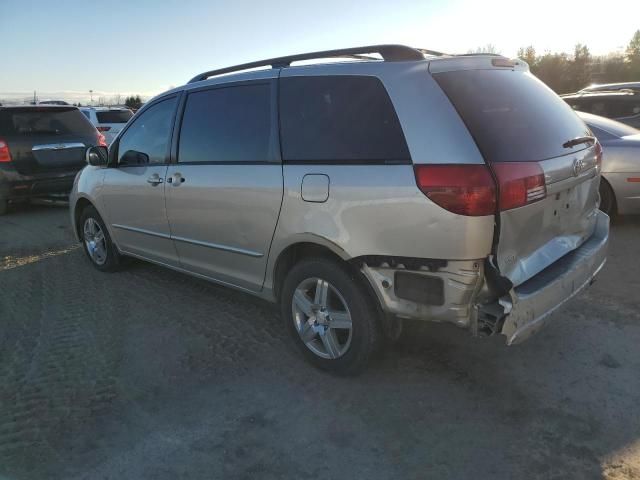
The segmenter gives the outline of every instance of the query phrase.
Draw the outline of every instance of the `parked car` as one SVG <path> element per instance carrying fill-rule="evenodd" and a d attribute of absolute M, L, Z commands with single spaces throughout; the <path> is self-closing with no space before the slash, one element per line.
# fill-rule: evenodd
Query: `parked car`
<path fill-rule="evenodd" d="M 603 147 L 604 153 L 602 168 L 602 177 L 600 185 L 601 209 L 610 215 L 619 214 L 640 214 L 640 130 L 610 119 L 582 112 L 577 112 L 579 116 L 589 127 Z"/>
<path fill-rule="evenodd" d="M 53 194 L 68 194 L 71 189 L 73 180 L 78 171 L 85 166 L 85 150 L 87 146 L 106 145 L 104 138 L 79 111 L 76 107 L 68 106 L 10 106 L 0 107 L 0 214 L 5 213 L 9 202 Z"/>
<path fill-rule="evenodd" d="M 586 93 L 602 91 L 615 91 L 627 89 L 640 91 L 640 82 L 621 82 L 617 83 L 596 84 L 583 88 L 577 93 Z"/>
<path fill-rule="evenodd" d="M 343 373 L 361 371 L 385 335 L 396 336 L 404 319 L 450 322 L 477 335 L 503 334 L 508 344 L 520 343 L 541 327 L 550 313 L 589 284 L 605 262 L 610 217 L 598 210 L 601 150 L 588 128 L 557 95 L 529 73 L 525 63 L 497 56 L 432 56 L 408 47 L 391 45 L 339 50 L 272 59 L 204 73 L 146 103 L 108 150 L 93 147 L 86 152 L 90 165 L 79 174 L 69 202 L 72 226 L 90 262 L 102 272 L 120 268 L 122 255 L 136 257 L 241 290 L 280 304 L 284 324 L 305 357 L 321 368 Z M 293 66 L 294 61 L 338 57 L 357 56 L 353 61 Z M 366 55 L 377 52 L 382 60 Z"/>
<path fill-rule="evenodd" d="M 45 100 L 37 102 L 40 105 L 62 105 L 66 106 L 67 105 L 71 105 L 67 102 L 62 100 Z"/>
<path fill-rule="evenodd" d="M 561 97 L 575 110 L 590 113 L 619 121 L 635 128 L 640 128 L 640 91 L 626 90 L 621 90 L 617 91 L 602 91 L 591 93 L 582 93 L 567 95 Z"/>
<path fill-rule="evenodd" d="M 111 144 L 117 135 L 128 121 L 132 118 L 133 112 L 127 108 L 105 107 L 80 107 L 81 111 L 90 121 L 105 137 L 108 146 Z"/>

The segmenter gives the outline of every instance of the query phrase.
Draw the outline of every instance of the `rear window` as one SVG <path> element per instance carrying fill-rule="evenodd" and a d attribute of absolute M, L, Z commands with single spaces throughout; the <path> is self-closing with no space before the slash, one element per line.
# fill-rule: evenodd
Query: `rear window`
<path fill-rule="evenodd" d="M 280 111 L 283 160 L 325 163 L 405 163 L 411 161 L 403 133 L 391 101 L 382 83 L 376 77 L 352 76 L 321 76 L 317 77 L 296 77 L 282 78 L 280 82 Z"/>
<path fill-rule="evenodd" d="M 128 110 L 111 110 L 107 111 L 100 111 L 96 112 L 98 123 L 127 123 L 129 119 L 133 116 L 132 112 Z"/>
<path fill-rule="evenodd" d="M 540 161 L 587 148 L 588 144 L 581 144 L 573 148 L 563 148 L 562 144 L 571 139 L 590 134 L 585 125 L 562 99 L 531 74 L 508 70 L 471 70 L 434 73 L 434 77 L 458 111 L 486 160 L 493 162 Z"/>
<path fill-rule="evenodd" d="M 67 135 L 71 134 L 80 135 L 95 135 L 95 129 L 91 123 L 84 117 L 78 109 L 23 108 L 25 109 L 16 109 L 0 110 L 0 132 L 6 135 L 28 135 L 32 136 L 43 135 Z"/>

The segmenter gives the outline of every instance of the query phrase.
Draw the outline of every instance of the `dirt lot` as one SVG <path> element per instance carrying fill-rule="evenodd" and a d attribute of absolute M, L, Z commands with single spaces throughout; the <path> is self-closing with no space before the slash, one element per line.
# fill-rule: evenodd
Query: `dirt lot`
<path fill-rule="evenodd" d="M 640 219 L 614 224 L 609 262 L 596 285 L 555 316 L 555 323 L 524 345 L 506 348 L 500 338 L 474 339 L 451 326 L 414 325 L 401 343 L 377 360 L 366 374 L 354 379 L 335 378 L 311 368 L 289 347 L 274 308 L 248 296 L 141 262 L 113 275 L 94 271 L 72 239 L 65 206 L 39 205 L 20 208 L 0 219 L 0 479 L 43 478 L 153 479 L 198 478 L 417 478 L 538 478 L 543 479 L 640 478 Z"/>

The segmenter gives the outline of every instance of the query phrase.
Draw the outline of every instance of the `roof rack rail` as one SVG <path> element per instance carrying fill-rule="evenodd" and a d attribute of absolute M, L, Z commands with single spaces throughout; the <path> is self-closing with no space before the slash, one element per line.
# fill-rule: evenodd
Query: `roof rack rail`
<path fill-rule="evenodd" d="M 378 45 L 341 49 L 321 51 L 287 56 L 246 63 L 234 66 L 204 72 L 192 78 L 188 83 L 198 82 L 214 76 L 265 66 L 270 66 L 273 68 L 281 68 L 290 66 L 291 62 L 298 61 L 316 59 L 346 57 L 346 58 L 369 59 L 374 60 L 376 57 L 369 57 L 365 54 L 379 54 L 384 61 L 415 61 L 424 59 L 423 53 L 427 53 L 433 55 L 443 55 L 438 52 L 427 50 L 419 50 L 407 46 L 389 44 L 391 45 Z"/>

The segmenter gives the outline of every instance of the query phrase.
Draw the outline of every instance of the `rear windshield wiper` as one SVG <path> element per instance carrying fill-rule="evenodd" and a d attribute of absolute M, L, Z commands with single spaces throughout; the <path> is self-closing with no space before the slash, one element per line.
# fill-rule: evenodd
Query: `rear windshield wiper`
<path fill-rule="evenodd" d="M 580 136 L 582 137 L 577 137 L 570 140 L 569 140 L 561 145 L 565 148 L 571 148 L 577 145 L 584 143 L 594 143 L 596 142 L 596 138 L 592 136 Z"/>

